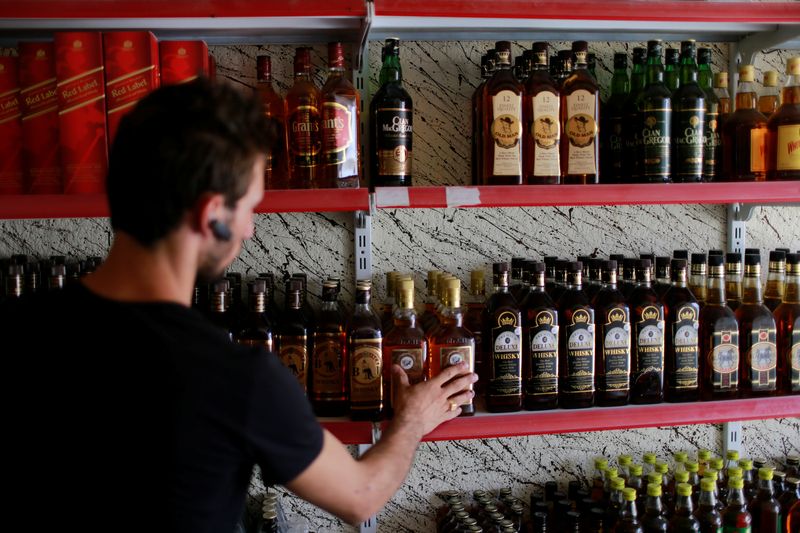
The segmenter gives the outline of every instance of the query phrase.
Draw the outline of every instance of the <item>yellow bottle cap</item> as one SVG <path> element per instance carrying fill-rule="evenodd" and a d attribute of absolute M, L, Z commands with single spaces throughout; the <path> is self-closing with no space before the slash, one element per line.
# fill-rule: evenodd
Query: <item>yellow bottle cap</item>
<path fill-rule="evenodd" d="M 692 492 L 692 486 L 687 483 L 683 482 L 677 485 L 677 494 L 680 496 L 687 497 L 691 496 Z"/>
<path fill-rule="evenodd" d="M 663 478 L 662 474 L 656 472 L 652 472 L 647 475 L 648 480 L 648 483 L 661 485 L 663 482 Z"/>
<path fill-rule="evenodd" d="M 643 462 L 646 464 L 650 464 L 655 465 L 656 461 L 656 454 L 651 452 L 648 452 L 643 454 Z"/>
<path fill-rule="evenodd" d="M 739 70 L 740 82 L 754 82 L 755 78 L 755 70 L 753 65 L 740 65 Z"/>
<path fill-rule="evenodd" d="M 668 473 L 669 469 L 668 465 L 666 463 L 660 462 L 655 465 L 655 471 L 661 474 L 664 474 Z"/>
<path fill-rule="evenodd" d="M 705 492 L 714 492 L 716 489 L 716 481 L 712 479 L 708 478 L 701 479 L 701 490 Z"/>
<path fill-rule="evenodd" d="M 700 449 L 697 454 L 698 460 L 699 461 L 708 462 L 711 458 L 711 451 L 707 449 Z"/>
<path fill-rule="evenodd" d="M 602 470 L 606 469 L 608 466 L 608 460 L 604 457 L 596 457 L 594 460 L 594 465 L 595 469 Z"/>
<path fill-rule="evenodd" d="M 632 462 L 632 457 L 629 455 L 620 455 L 618 458 L 618 462 L 619 466 L 627 466 L 631 464 Z"/>
<path fill-rule="evenodd" d="M 714 75 L 714 88 L 728 88 L 728 72 L 719 72 Z"/>
<path fill-rule="evenodd" d="M 772 480 L 773 478 L 773 469 L 766 467 L 762 467 L 764 468 L 760 468 L 758 472 L 758 476 L 760 480 Z"/>
<path fill-rule="evenodd" d="M 605 474 L 607 479 L 612 479 L 616 477 L 618 477 L 618 471 L 616 468 L 610 467 L 605 470 Z"/>
<path fill-rule="evenodd" d="M 699 464 L 695 462 L 685 462 L 685 467 L 688 472 L 693 473 L 699 472 Z"/>
<path fill-rule="evenodd" d="M 660 497 L 662 494 L 662 488 L 660 482 L 658 483 L 649 483 L 647 486 L 647 495 L 654 497 Z"/>
<path fill-rule="evenodd" d="M 750 459 L 741 459 L 738 464 L 740 468 L 744 471 L 752 470 L 753 468 L 753 461 Z"/>
<path fill-rule="evenodd" d="M 729 450 L 726 455 L 727 459 L 730 460 L 734 461 L 738 461 L 740 457 L 739 452 L 735 450 Z"/>
<path fill-rule="evenodd" d="M 720 471 L 722 470 L 724 466 L 724 462 L 722 458 L 716 457 L 718 458 L 712 458 L 709 463 L 709 464 L 712 468 L 717 470 Z"/>
<path fill-rule="evenodd" d="M 744 487 L 744 483 L 742 478 L 740 477 L 731 477 L 729 480 L 728 485 L 730 489 L 741 489 Z"/>
<path fill-rule="evenodd" d="M 679 451 L 674 453 L 674 460 L 679 463 L 685 463 L 688 459 L 688 453 L 685 451 Z"/>
<path fill-rule="evenodd" d="M 764 79 L 763 83 L 764 87 L 777 87 L 778 83 L 778 72 L 772 70 L 764 72 Z"/>
<path fill-rule="evenodd" d="M 621 490 L 625 488 L 625 480 L 621 478 L 617 477 L 612 479 L 611 484 L 611 488 L 614 490 Z"/>
<path fill-rule="evenodd" d="M 689 479 L 689 472 L 687 471 L 679 471 L 675 473 L 675 480 L 680 483 L 687 483 Z"/>
<path fill-rule="evenodd" d="M 623 489 L 623 497 L 625 501 L 631 502 L 635 501 L 637 496 L 635 488 L 627 487 Z"/>
<path fill-rule="evenodd" d="M 703 474 L 703 478 L 706 478 L 711 479 L 715 481 L 719 479 L 719 473 L 717 470 L 711 469 L 706 469 Z"/>
<path fill-rule="evenodd" d="M 642 475 L 643 470 L 643 466 L 639 464 L 631 464 L 629 468 L 630 473 L 632 476 L 639 477 Z"/>
<path fill-rule="evenodd" d="M 732 477 L 742 477 L 743 473 L 743 470 L 739 467 L 729 467 L 727 470 L 727 474 L 729 478 Z"/>
<path fill-rule="evenodd" d="M 791 57 L 787 62 L 787 69 L 786 73 L 792 76 L 796 76 L 800 75 L 800 57 Z"/>

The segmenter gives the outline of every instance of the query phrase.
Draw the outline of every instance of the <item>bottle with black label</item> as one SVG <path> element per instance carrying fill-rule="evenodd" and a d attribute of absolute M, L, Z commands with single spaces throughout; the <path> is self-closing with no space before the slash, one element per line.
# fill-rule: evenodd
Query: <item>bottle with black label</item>
<path fill-rule="evenodd" d="M 582 263 L 570 261 L 567 265 L 567 286 L 557 303 L 559 322 L 563 328 L 560 345 L 559 392 L 559 405 L 563 408 L 578 408 L 591 407 L 595 400 L 595 315 L 586 295 L 582 290 Z"/>
<path fill-rule="evenodd" d="M 561 136 L 560 113 L 560 94 L 555 81 L 548 72 L 548 44 L 544 42 L 535 42 L 532 49 L 533 61 L 533 69 L 526 82 L 524 110 L 525 123 L 523 161 L 525 184 L 556 184 L 560 182 L 560 142 Z"/>
<path fill-rule="evenodd" d="M 709 266 L 707 282 L 707 300 L 700 314 L 701 386 L 701 396 L 703 400 L 714 400 L 734 398 L 738 397 L 739 371 L 739 330 L 736 318 L 726 299 L 725 267 L 721 256 L 711 256 L 709 260 Z"/>
<path fill-rule="evenodd" d="M 670 257 L 664 256 L 656 257 L 656 279 L 653 285 L 660 299 L 662 299 L 664 295 L 671 287 L 671 273 L 670 269 L 671 261 Z"/>
<path fill-rule="evenodd" d="M 701 47 L 698 50 L 698 84 L 705 94 L 705 114 L 706 124 L 703 159 L 703 181 L 714 181 L 718 176 L 721 165 L 722 149 L 720 137 L 719 99 L 713 89 L 713 74 L 711 70 L 711 48 Z"/>
<path fill-rule="evenodd" d="M 486 371 L 488 379 L 486 395 L 487 409 L 491 412 L 519 411 L 522 406 L 522 321 L 521 312 L 516 301 L 509 291 L 509 263 L 494 263 L 493 268 L 493 278 L 494 292 L 487 302 L 485 322 L 487 329 L 484 339 L 484 351 L 487 366 Z"/>
<path fill-rule="evenodd" d="M 345 319 L 338 304 L 339 286 L 337 280 L 329 279 L 322 283 L 322 301 L 319 311 L 317 323 L 313 336 L 312 365 L 309 396 L 315 413 L 319 416 L 342 416 L 347 413 L 348 367 L 349 362 L 347 357 Z"/>
<path fill-rule="evenodd" d="M 673 164 L 672 177 L 675 182 L 698 182 L 703 180 L 703 170 L 704 145 L 706 134 L 706 110 L 705 93 L 698 83 L 698 67 L 696 63 L 696 45 L 694 39 L 681 42 L 680 87 L 672 94 L 673 114 Z"/>
<path fill-rule="evenodd" d="M 631 402 L 641 404 L 658 403 L 664 400 L 664 337 L 665 329 L 663 305 L 659 302 L 657 294 L 651 286 L 650 275 L 650 260 L 642 259 L 636 261 L 636 286 L 631 293 L 628 300 L 631 311 L 631 318 L 633 329 L 633 343 L 631 373 Z"/>
<path fill-rule="evenodd" d="M 561 170 L 562 182 L 568 184 L 586 184 L 599 183 L 599 144 L 598 140 L 600 108 L 600 92 L 598 83 L 587 69 L 588 45 L 586 41 L 576 41 L 571 45 L 574 58 L 574 70 L 561 86 L 561 121 L 564 139 L 561 143 Z"/>
<path fill-rule="evenodd" d="M 286 307 L 279 323 L 278 330 L 278 353 L 282 362 L 292 373 L 297 379 L 302 389 L 307 391 L 309 355 L 309 340 L 313 332 L 308 320 L 302 309 L 302 282 L 298 279 L 291 279 L 287 281 L 286 298 Z"/>
<path fill-rule="evenodd" d="M 689 288 L 700 306 L 703 307 L 706 297 L 707 256 L 703 253 L 691 253 L 691 274 L 688 283 Z"/>
<path fill-rule="evenodd" d="M 596 372 L 597 404 L 603 406 L 623 405 L 628 403 L 630 395 L 631 332 L 630 319 L 630 312 L 624 296 L 617 288 L 617 261 L 612 260 L 602 262 L 602 288 L 595 296 L 592 302 L 600 331 L 596 337 Z"/>
<path fill-rule="evenodd" d="M 672 109 L 671 94 L 664 82 L 664 69 L 662 62 L 662 40 L 648 41 L 646 76 L 646 84 L 638 99 L 639 114 L 637 123 L 639 128 L 640 142 L 639 154 L 641 177 L 640 182 L 669 183 L 671 175 L 671 137 Z"/>
<path fill-rule="evenodd" d="M 358 280 L 356 287 L 355 307 L 347 328 L 347 340 L 350 374 L 349 386 L 350 394 L 350 415 L 353 420 L 379 420 L 384 413 L 384 391 L 382 345 L 382 336 L 380 319 L 370 305 L 371 295 L 371 282 L 367 280 Z"/>
<path fill-rule="evenodd" d="M 545 264 L 536 261 L 533 266 L 531 289 L 521 304 L 523 323 L 523 348 L 524 402 L 525 409 L 532 410 L 555 409 L 558 404 L 559 336 L 558 314 L 554 303 L 545 291 Z"/>
<path fill-rule="evenodd" d="M 386 79 L 371 101 L 370 114 L 372 147 L 371 162 L 371 186 L 412 186 L 413 101 L 403 86 L 399 54 L 399 39 L 386 39 L 385 58 L 381 73 Z"/>
<path fill-rule="evenodd" d="M 700 308 L 696 299 L 687 285 L 687 265 L 685 260 L 675 259 L 671 265 L 672 287 L 667 291 L 662 300 L 664 304 L 665 320 L 667 327 L 665 359 L 665 400 L 673 402 L 697 401 L 699 397 L 699 345 L 698 341 Z"/>
<path fill-rule="evenodd" d="M 603 126 L 601 132 L 603 139 L 603 183 L 622 183 L 627 181 L 624 171 L 626 152 L 624 142 L 625 104 L 630 92 L 630 81 L 628 77 L 627 67 L 628 63 L 626 53 L 614 53 L 614 71 L 611 83 L 611 94 L 605 106 Z"/>
<path fill-rule="evenodd" d="M 777 343 L 779 358 L 779 388 L 782 394 L 800 394 L 800 254 L 790 254 L 786 254 L 786 285 L 783 302 L 774 312 L 778 330 Z"/>
<path fill-rule="evenodd" d="M 623 129 L 624 145 L 624 150 L 627 155 L 623 163 L 623 172 L 625 181 L 631 183 L 640 181 L 641 172 L 638 154 L 640 147 L 640 138 L 641 132 L 639 126 L 639 97 L 644 89 L 646 81 L 645 72 L 645 66 L 647 54 L 647 49 L 640 47 L 633 48 L 632 59 L 631 82 L 630 93 L 624 105 L 624 125 Z"/>
<path fill-rule="evenodd" d="M 763 302 L 761 283 L 761 266 L 760 255 L 751 254 L 745 256 L 745 269 L 743 283 L 743 296 L 742 303 L 736 311 L 736 317 L 739 324 L 740 366 L 740 378 L 741 396 L 746 397 L 771 396 L 777 393 L 777 334 L 774 316 Z"/>

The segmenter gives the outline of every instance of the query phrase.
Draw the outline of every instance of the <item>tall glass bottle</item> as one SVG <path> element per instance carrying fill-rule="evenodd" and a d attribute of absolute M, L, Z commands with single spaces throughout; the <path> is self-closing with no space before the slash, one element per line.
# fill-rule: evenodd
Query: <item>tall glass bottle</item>
<path fill-rule="evenodd" d="M 660 299 L 663 299 L 664 294 L 672 287 L 671 274 L 671 268 L 670 270 L 671 261 L 670 257 L 664 256 L 658 256 L 656 259 L 656 278 L 653 286 Z"/>
<path fill-rule="evenodd" d="M 625 105 L 630 93 L 630 83 L 627 70 L 627 53 L 614 53 L 614 71 L 611 83 L 611 94 L 605 106 L 602 134 L 604 138 L 604 150 L 602 154 L 603 183 L 622 183 L 628 180 L 624 171 L 626 155 L 624 140 L 625 110 Z"/>
<path fill-rule="evenodd" d="M 782 303 L 785 289 L 786 265 L 786 255 L 784 251 L 774 250 L 769 252 L 768 273 L 764 296 L 764 303 L 767 308 L 774 312 L 777 307 Z"/>
<path fill-rule="evenodd" d="M 699 370 L 700 366 L 699 347 L 699 324 L 700 308 L 695 297 L 687 286 L 687 266 L 685 260 L 672 260 L 671 268 L 672 276 L 672 286 L 663 297 L 665 320 L 667 326 L 664 381 L 665 385 L 665 400 L 672 402 L 697 401 L 699 397 Z"/>
<path fill-rule="evenodd" d="M 253 280 L 248 285 L 248 308 L 240 328 L 234 334 L 234 342 L 249 346 L 262 346 L 267 351 L 272 352 L 274 348 L 273 340 L 274 327 L 269 317 L 266 306 L 266 280 Z"/>
<path fill-rule="evenodd" d="M 260 54 L 257 58 L 257 84 L 256 89 L 263 106 L 264 113 L 275 129 L 276 138 L 272 150 L 266 154 L 265 169 L 265 188 L 270 189 L 284 189 L 289 187 L 289 177 L 287 153 L 286 109 L 283 98 L 275 90 L 272 84 L 271 63 L 270 56 Z"/>
<path fill-rule="evenodd" d="M 723 178 L 732 181 L 764 181 L 766 177 L 766 145 L 767 119 L 756 109 L 757 97 L 754 84 L 754 67 L 750 65 L 742 65 L 739 70 L 740 77 L 736 95 L 736 108 L 725 121 L 722 130 L 723 152 Z"/>
<path fill-rule="evenodd" d="M 701 307 L 704 303 L 706 298 L 707 256 L 702 253 L 693 253 L 691 256 L 691 276 L 688 282 L 689 287 Z"/>
<path fill-rule="evenodd" d="M 424 310 L 420 318 L 420 322 L 424 331 L 427 333 L 434 327 L 437 322 L 436 313 L 436 306 L 437 302 L 436 297 L 436 291 L 438 278 L 441 272 L 437 271 L 428 271 L 427 275 L 426 292 L 427 296 Z"/>
<path fill-rule="evenodd" d="M 307 390 L 309 354 L 309 339 L 313 332 L 306 316 L 302 310 L 302 282 L 296 279 L 292 279 L 287 282 L 286 299 L 286 307 L 278 325 L 278 353 L 282 362 L 292 373 L 297 379 L 304 392 Z"/>
<path fill-rule="evenodd" d="M 731 477 L 728 482 L 728 495 L 727 504 L 722 514 L 723 522 L 723 533 L 737 533 L 744 532 L 748 533 L 752 530 L 752 515 L 748 511 L 743 489 L 744 484 L 741 477 Z"/>
<path fill-rule="evenodd" d="M 713 181 L 717 178 L 721 165 L 721 143 L 719 125 L 720 102 L 712 86 L 713 82 L 713 74 L 711 70 L 711 48 L 702 47 L 698 49 L 698 84 L 705 93 L 705 111 L 706 125 L 703 160 L 703 181 Z"/>
<path fill-rule="evenodd" d="M 664 83 L 671 93 L 678 91 L 682 81 L 680 73 L 680 58 L 681 50 L 675 48 L 667 47 L 665 51 Z"/>
<path fill-rule="evenodd" d="M 372 146 L 371 161 L 371 186 L 412 186 L 413 100 L 403 86 L 402 73 L 399 57 L 399 39 L 386 39 L 384 64 L 385 77 L 381 86 L 370 103 L 370 125 Z"/>
<path fill-rule="evenodd" d="M 734 313 L 726 303 L 725 284 L 725 276 L 721 256 L 711 256 L 709 262 L 707 301 L 700 313 L 700 326 L 701 380 L 701 395 L 703 400 L 736 398 L 738 394 L 739 378 L 739 334 L 738 323 Z"/>
<path fill-rule="evenodd" d="M 773 396 L 777 390 L 777 369 L 776 324 L 773 315 L 763 303 L 761 287 L 761 269 L 759 256 L 747 255 L 745 259 L 745 267 L 742 304 L 736 311 L 736 317 L 739 324 L 740 362 L 740 384 L 742 397 Z"/>
<path fill-rule="evenodd" d="M 321 91 L 322 160 L 324 179 L 322 186 L 337 188 L 352 188 L 360 186 L 361 163 L 360 158 L 360 97 L 359 93 L 345 74 L 345 61 L 342 43 L 334 42 L 328 44 L 328 58 L 329 66 L 328 77 Z"/>
<path fill-rule="evenodd" d="M 752 531 L 765 532 L 779 531 L 781 519 L 781 508 L 773 493 L 773 470 L 770 468 L 759 468 L 758 475 L 759 480 L 757 494 L 755 498 L 749 502 L 748 510 L 752 517 Z"/>
<path fill-rule="evenodd" d="M 694 39 L 681 42 L 680 87 L 672 94 L 673 114 L 673 160 L 672 179 L 677 182 L 698 182 L 703 180 L 703 169 L 704 147 L 707 126 L 705 92 L 698 84 L 698 66 L 696 62 L 696 45 Z"/>
<path fill-rule="evenodd" d="M 725 274 L 725 287 L 728 306 L 735 311 L 741 303 L 742 293 L 742 284 L 743 268 L 742 255 L 739 253 L 729 253 L 726 255 Z"/>
<path fill-rule="evenodd" d="M 231 305 L 230 300 L 230 280 L 224 279 L 214 283 L 211 295 L 210 304 L 207 315 L 211 322 L 223 330 L 228 337 L 232 339 L 233 332 L 236 328 L 234 318 L 230 310 Z M 22 296 L 22 286 L 24 282 L 24 277 L 20 265 L 11 265 L 20 267 L 20 276 L 9 276 L 7 281 L 12 282 L 14 287 L 17 288 L 17 279 L 19 286 L 19 295 Z M 13 292 L 8 292 L 7 295 L 16 296 L 17 290 Z"/>
<path fill-rule="evenodd" d="M 671 136 L 672 110 L 671 93 L 664 83 L 664 68 L 662 62 L 662 54 L 663 46 L 661 40 L 650 40 L 648 45 L 645 89 L 638 95 L 639 113 L 636 124 L 640 128 L 641 144 L 638 154 L 640 162 L 642 182 L 669 182 L 671 174 Z"/>
<path fill-rule="evenodd" d="M 564 329 L 560 342 L 559 395 L 559 403 L 562 408 L 580 408 L 593 406 L 595 398 L 595 315 L 586 295 L 582 290 L 582 264 L 578 262 L 569 262 L 567 270 L 567 286 L 557 303 L 559 322 Z"/>
<path fill-rule="evenodd" d="M 800 254 L 787 254 L 786 259 L 786 287 L 783 302 L 774 312 L 777 328 L 778 367 L 779 389 L 782 394 L 800 394 Z"/>
<path fill-rule="evenodd" d="M 677 498 L 675 504 L 675 511 L 670 521 L 670 531 L 678 532 L 682 533 L 687 532 L 700 532 L 700 526 L 699 521 L 693 515 L 692 486 L 687 483 L 680 483 L 677 487 Z"/>
<path fill-rule="evenodd" d="M 545 290 L 545 264 L 536 262 L 533 271 L 533 277 L 531 289 L 521 304 L 523 331 L 523 340 L 524 408 L 530 410 L 554 409 L 558 405 L 559 336 L 558 313 L 555 305 Z"/>
<path fill-rule="evenodd" d="M 395 271 L 386 272 L 386 291 L 385 298 L 381 306 L 380 314 L 382 331 L 387 335 L 393 326 L 394 311 L 397 303 L 397 287 L 399 280 L 400 273 Z"/>
<path fill-rule="evenodd" d="M 630 395 L 631 335 L 630 312 L 624 296 L 617 288 L 616 280 L 617 274 L 617 262 L 612 260 L 603 262 L 602 273 L 603 286 L 593 299 L 592 305 L 600 330 L 596 338 L 596 401 L 599 406 L 623 405 L 628 403 Z"/>
<path fill-rule="evenodd" d="M 791 531 L 787 526 L 787 524 L 792 507 L 795 506 L 800 499 L 800 479 L 793 477 L 787 477 L 787 490 L 780 496 L 779 501 L 781 508 L 781 527 L 780 531 Z"/>
<path fill-rule="evenodd" d="M 349 382 L 350 398 L 350 415 L 353 420 L 379 420 L 384 413 L 385 397 L 383 382 L 382 334 L 379 318 L 370 305 L 371 295 L 371 282 L 367 280 L 359 280 L 356 286 L 355 308 L 347 326 L 347 344 L 350 361 L 350 378 Z"/>
<path fill-rule="evenodd" d="M 464 321 L 465 326 L 473 335 L 475 339 L 475 372 L 480 376 L 485 376 L 484 369 L 485 364 L 483 338 L 486 329 L 485 320 L 485 313 L 486 303 L 484 270 L 475 270 L 470 273 L 470 300 L 467 304 L 467 311 Z M 482 393 L 485 387 L 483 381 L 480 380 L 475 384 L 477 392 Z"/>
<path fill-rule="evenodd" d="M 696 512 L 696 516 L 699 522 L 701 533 L 719 533 L 722 529 L 722 516 L 718 506 L 716 494 L 716 483 L 713 479 L 703 478 L 700 483 L 700 493 L 698 507 Z"/>
<path fill-rule="evenodd" d="M 565 80 L 561 89 L 561 123 L 565 138 L 561 145 L 561 174 L 563 183 L 573 184 L 599 183 L 599 143 L 597 137 L 599 128 L 598 123 L 600 112 L 599 86 L 596 80 L 587 70 L 588 44 L 584 41 L 577 41 L 572 43 L 572 52 L 575 59 L 574 69 L 571 75 Z"/>
<path fill-rule="evenodd" d="M 763 77 L 763 88 L 758 99 L 758 109 L 768 120 L 777 109 L 779 105 L 778 76 L 778 71 L 765 71 Z"/>
<path fill-rule="evenodd" d="M 493 412 L 518 411 L 522 406 L 522 321 L 521 312 L 517 303 L 508 288 L 509 268 L 508 263 L 494 263 L 493 268 L 493 278 L 494 292 L 487 302 L 485 320 L 487 331 L 484 337 L 484 353 L 486 357 L 487 384 L 486 401 L 488 411 Z"/>
<path fill-rule="evenodd" d="M 525 84 L 524 114 L 525 128 L 523 136 L 524 149 L 523 154 L 524 181 L 528 184 L 556 184 L 560 182 L 560 143 L 561 135 L 560 112 L 560 94 L 555 81 L 549 74 L 548 65 L 548 43 L 536 41 L 533 45 L 533 69 Z"/>
<path fill-rule="evenodd" d="M 800 142 L 800 133 L 798 129 L 800 122 L 800 57 L 792 57 L 787 62 L 787 78 L 786 83 L 781 92 L 781 105 L 769 119 L 767 127 L 767 180 L 795 180 L 800 179 L 800 150 L 796 149 Z"/>
<path fill-rule="evenodd" d="M 310 399 L 315 413 L 319 416 L 344 416 L 348 411 L 348 363 L 345 319 L 338 304 L 339 286 L 336 280 L 328 279 L 322 283 L 322 301 L 317 319 L 317 324 L 313 334 L 312 370 L 310 382 Z"/>
<path fill-rule="evenodd" d="M 296 48 L 294 60 L 294 83 L 286 97 L 290 186 L 294 188 L 315 188 L 320 186 L 320 166 L 322 134 L 321 130 L 320 93 L 312 78 L 311 49 L 307 47 Z"/>
<path fill-rule="evenodd" d="M 719 123 L 720 135 L 722 135 L 722 128 L 732 112 L 733 108 L 728 86 L 728 72 L 719 72 L 714 75 L 713 85 L 715 94 L 719 102 Z"/>
<path fill-rule="evenodd" d="M 631 370 L 631 403 L 658 403 L 664 400 L 664 309 L 650 283 L 650 260 L 637 260 L 636 273 L 637 284 L 628 299 L 633 327 L 633 344 Z"/>
<path fill-rule="evenodd" d="M 644 505 L 644 514 L 642 518 L 642 524 L 644 533 L 662 533 L 668 531 L 669 523 L 665 517 L 662 502 L 662 487 L 660 483 L 649 483 L 647 486 L 647 498 Z"/>
<path fill-rule="evenodd" d="M 639 125 L 639 119 L 640 109 L 639 98 L 646 84 L 645 69 L 647 54 L 647 48 L 635 47 L 632 56 L 631 87 L 630 93 L 624 105 L 624 119 L 623 135 L 626 156 L 623 167 L 626 180 L 631 183 L 641 181 L 640 159 L 638 155 L 641 145 L 641 129 Z"/>
<path fill-rule="evenodd" d="M 637 494 L 635 488 L 627 487 L 622 490 L 623 496 L 623 505 L 620 509 L 614 529 L 615 532 L 626 533 L 643 533 L 644 530 L 638 516 L 636 504 Z"/>
<path fill-rule="evenodd" d="M 474 92 L 471 99 L 472 119 L 472 148 L 471 159 L 472 185 L 479 185 L 482 183 L 481 166 L 481 157 L 482 137 L 481 133 L 482 125 L 482 114 L 483 110 L 482 101 L 482 93 L 485 85 L 491 74 L 488 64 L 490 60 L 488 54 L 484 54 L 481 59 L 481 82 Z M 492 57 L 492 70 L 494 60 Z"/>
<path fill-rule="evenodd" d="M 482 130 L 483 148 L 483 167 L 484 183 L 489 185 L 522 184 L 522 117 L 523 85 L 516 79 L 511 68 L 511 42 L 499 40 L 496 44 L 497 62 L 495 72 L 487 82 L 485 87 L 483 104 L 484 108 Z"/>
<path fill-rule="evenodd" d="M 469 372 L 474 372 L 474 362 L 475 340 L 471 332 L 463 326 L 463 316 L 461 311 L 460 284 L 459 279 L 450 279 L 447 284 L 447 299 L 449 306 L 442 314 L 442 325 L 430 339 L 430 347 L 431 355 L 430 362 L 431 376 L 437 375 L 445 368 L 465 362 L 469 363 Z M 462 410 L 460 416 L 470 416 L 474 414 L 475 410 L 472 400 L 460 406 Z"/>

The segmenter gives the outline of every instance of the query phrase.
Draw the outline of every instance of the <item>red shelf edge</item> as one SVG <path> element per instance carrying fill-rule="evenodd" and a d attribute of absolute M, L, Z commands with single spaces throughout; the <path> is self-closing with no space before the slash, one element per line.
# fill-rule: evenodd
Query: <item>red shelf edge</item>
<path fill-rule="evenodd" d="M 324 212 L 347 211 L 369 210 L 369 191 L 365 188 L 358 188 L 354 189 L 304 189 L 282 190 L 265 190 L 263 201 L 256 207 L 256 213 L 293 212 Z"/>
<path fill-rule="evenodd" d="M 320 424 L 344 444 L 368 444 L 372 443 L 372 432 L 373 426 L 371 422 L 356 422 L 347 420 L 333 419 L 320 419 Z"/>

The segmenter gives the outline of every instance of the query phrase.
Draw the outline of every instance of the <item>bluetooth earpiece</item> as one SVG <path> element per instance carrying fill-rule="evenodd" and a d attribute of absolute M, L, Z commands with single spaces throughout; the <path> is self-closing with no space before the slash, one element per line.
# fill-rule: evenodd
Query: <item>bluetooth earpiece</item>
<path fill-rule="evenodd" d="M 231 231 L 227 224 L 224 223 L 217 220 L 212 220 L 209 222 L 209 226 L 214 236 L 219 240 L 224 241 L 228 241 L 231 239 L 232 235 Z"/>

